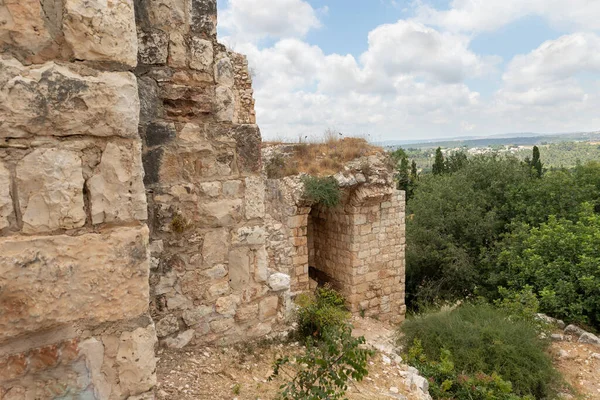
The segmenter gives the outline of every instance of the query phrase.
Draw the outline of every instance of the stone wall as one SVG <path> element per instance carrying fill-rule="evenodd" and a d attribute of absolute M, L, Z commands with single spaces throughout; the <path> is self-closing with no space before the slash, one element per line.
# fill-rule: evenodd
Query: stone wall
<path fill-rule="evenodd" d="M 138 47 L 133 4 L 131 0 L 99 1 L 57 0 L 0 0 L 0 399 L 43 399 L 66 398 L 112 399 L 143 398 L 155 385 L 155 327 L 148 314 L 149 278 L 147 203 L 143 181 L 142 144 L 138 134 L 139 104 L 137 79 L 130 70 L 136 65 Z"/>
<path fill-rule="evenodd" d="M 403 321 L 406 309 L 404 301 L 405 256 L 404 251 L 405 240 L 404 227 L 405 203 L 404 192 L 400 192 L 372 198 L 365 202 L 355 203 L 352 197 L 342 206 L 335 208 L 315 207 L 310 214 L 311 224 L 313 233 L 310 265 L 317 269 L 320 280 L 328 281 L 345 295 L 352 313 L 374 316 L 381 320 L 391 320 L 394 324 Z"/>
<path fill-rule="evenodd" d="M 291 279 L 291 297 L 300 292 L 312 289 L 315 281 L 320 284 L 328 283 L 345 295 L 352 313 L 373 316 L 396 323 L 403 321 L 406 310 L 404 299 L 405 275 L 405 192 L 396 191 L 392 173 L 383 154 L 353 160 L 339 173 L 334 176 L 343 192 L 340 206 L 329 208 L 306 201 L 301 176 L 293 176 L 280 179 L 267 179 L 266 214 L 267 248 L 270 269 L 289 274 Z M 263 152 L 269 156 L 277 155 L 277 150 L 267 149 Z M 309 278 L 309 268 L 313 271 Z"/>
<path fill-rule="evenodd" d="M 265 193 L 264 181 L 261 176 L 260 132 L 255 123 L 251 81 L 245 57 L 228 50 L 216 41 L 216 4 L 214 0 L 148 1 L 135 3 L 140 49 L 137 70 L 141 106 L 140 136 L 144 139 L 143 155 L 149 204 L 152 245 L 151 308 L 161 343 L 173 347 L 206 342 L 227 342 L 270 334 L 284 317 L 280 312 L 289 284 L 287 277 L 280 275 L 271 276 L 267 267 L 266 238 L 264 227 Z"/>

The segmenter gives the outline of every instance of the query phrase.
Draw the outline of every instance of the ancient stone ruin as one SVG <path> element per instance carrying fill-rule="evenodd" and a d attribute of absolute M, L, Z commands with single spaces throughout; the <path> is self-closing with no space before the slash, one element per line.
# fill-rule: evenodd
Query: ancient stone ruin
<path fill-rule="evenodd" d="M 207 342 L 226 342 L 274 334 L 284 329 L 296 294 L 309 288 L 309 265 L 346 294 L 351 310 L 399 322 L 404 316 L 404 199 L 381 160 L 372 159 L 372 174 L 365 174 L 351 164 L 336 177 L 345 191 L 343 206 L 331 210 L 305 202 L 296 176 L 271 181 L 262 174 L 260 132 L 255 122 L 251 80 L 245 58 L 227 49 L 216 41 L 216 0 L 0 0 L 0 325 L 0 399 L 153 399 L 157 345 L 179 347 Z"/>

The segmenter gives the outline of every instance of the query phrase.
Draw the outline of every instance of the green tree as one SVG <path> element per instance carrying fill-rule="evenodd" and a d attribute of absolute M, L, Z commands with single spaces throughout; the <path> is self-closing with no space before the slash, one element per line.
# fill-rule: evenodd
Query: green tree
<path fill-rule="evenodd" d="M 418 172 L 417 165 L 415 160 L 412 160 L 411 167 L 410 179 L 413 184 L 417 182 L 418 178 Z"/>
<path fill-rule="evenodd" d="M 494 270 L 498 272 L 490 277 L 493 285 L 503 285 L 510 289 L 517 290 L 528 285 L 532 287 L 535 294 L 540 298 L 540 310 L 555 317 L 588 324 L 600 328 L 600 253 L 600 215 L 594 213 L 592 204 L 587 203 L 579 207 L 582 209 L 577 222 L 552 216 L 538 227 L 532 227 L 526 224 L 520 224 L 498 244 L 496 264 Z"/>
<path fill-rule="evenodd" d="M 440 175 L 446 172 L 446 167 L 443 154 L 440 146 L 436 150 L 435 155 L 435 159 L 434 163 L 432 167 L 432 173 L 435 175 Z"/>
<path fill-rule="evenodd" d="M 468 162 L 468 158 L 467 154 L 463 151 L 459 151 L 451 154 L 447 159 L 445 163 L 445 171 L 451 173 L 456 172 L 465 167 Z"/>
<path fill-rule="evenodd" d="M 391 158 L 393 161 L 395 166 L 396 172 L 397 188 L 400 190 L 409 191 L 410 178 L 409 173 L 409 165 L 408 156 L 404 149 L 398 148 L 397 150 L 391 153 Z"/>
<path fill-rule="evenodd" d="M 534 170 L 538 178 L 541 178 L 543 171 L 543 165 L 541 161 L 540 151 L 538 147 L 534 145 L 533 149 L 533 153 L 531 161 L 531 166 Z"/>

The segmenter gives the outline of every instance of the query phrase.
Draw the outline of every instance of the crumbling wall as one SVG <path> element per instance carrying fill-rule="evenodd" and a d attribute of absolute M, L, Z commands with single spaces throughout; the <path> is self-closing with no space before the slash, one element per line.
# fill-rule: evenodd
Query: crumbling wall
<path fill-rule="evenodd" d="M 328 281 L 346 297 L 350 309 L 353 313 L 376 317 L 381 320 L 390 320 L 395 323 L 403 321 L 406 309 L 404 287 L 405 281 L 405 233 L 404 229 L 405 207 L 404 192 L 400 191 L 390 194 L 377 194 L 373 197 L 361 200 L 351 196 L 343 206 L 332 208 L 317 206 L 310 212 L 313 230 L 314 256 L 311 266 L 317 269 L 321 280 Z"/>
<path fill-rule="evenodd" d="M 392 172 L 383 154 L 353 160 L 339 173 L 334 176 L 342 191 L 341 205 L 329 208 L 306 201 L 301 176 L 294 176 L 267 180 L 266 215 L 267 247 L 270 268 L 290 275 L 292 284 L 292 295 L 310 289 L 315 282 L 320 284 L 329 283 L 346 297 L 352 313 L 373 316 L 399 324 L 405 317 L 405 192 L 396 191 Z M 268 148 L 265 153 L 272 156 L 278 151 Z"/>
<path fill-rule="evenodd" d="M 133 3 L 129 0 L 100 1 L 58 0 L 2 0 L 0 6 L 0 399 L 43 399 L 66 398 L 111 399 L 143 398 L 155 385 L 155 327 L 148 314 L 149 274 L 147 211 L 138 125 L 139 103 L 137 81 L 131 70 L 137 63 L 137 42 Z"/>
<path fill-rule="evenodd" d="M 220 341 L 236 341 L 270 334 L 283 318 L 281 311 L 289 285 L 288 276 L 270 274 L 268 268 L 264 225 L 265 193 L 264 181 L 261 176 L 260 132 L 255 122 L 251 80 L 245 58 L 227 49 L 216 40 L 216 0 L 140 1 L 136 5 L 137 26 L 140 39 L 139 63 L 137 68 L 141 105 L 140 135 L 144 138 L 144 163 L 149 204 L 152 245 L 151 306 L 159 337 L 166 346 L 181 347 L 189 344 Z"/>

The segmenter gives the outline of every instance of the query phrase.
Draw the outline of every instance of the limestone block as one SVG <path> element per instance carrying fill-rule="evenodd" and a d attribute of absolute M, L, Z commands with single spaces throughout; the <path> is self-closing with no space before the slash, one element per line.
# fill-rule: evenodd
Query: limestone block
<path fill-rule="evenodd" d="M 172 348 L 181 349 L 188 345 L 194 337 L 195 333 L 195 329 L 191 329 L 181 333 L 175 337 L 166 339 L 165 343 L 167 347 Z"/>
<path fill-rule="evenodd" d="M 203 223 L 213 226 L 226 226 L 231 225 L 239 220 L 241 216 L 242 200 L 240 199 L 233 200 L 223 200 L 215 202 L 205 203 L 200 205 L 202 217 L 203 216 Z"/>
<path fill-rule="evenodd" d="M 239 228 L 236 232 L 233 239 L 232 244 L 237 245 L 248 245 L 255 246 L 265 244 L 266 237 L 266 233 L 264 229 L 260 226 L 248 226 Z"/>
<path fill-rule="evenodd" d="M 233 122 L 234 114 L 235 110 L 235 106 L 233 93 L 231 89 L 225 86 L 217 86 L 215 93 L 215 103 L 216 117 L 218 121 Z"/>
<path fill-rule="evenodd" d="M 83 190 L 84 182 L 80 156 L 74 152 L 52 148 L 53 149 L 38 149 L 23 158 L 18 164 L 16 170 L 16 179 L 18 190 L 18 194 L 23 223 L 23 232 L 28 233 L 36 233 L 81 227 L 85 224 L 86 217 L 84 209 Z"/>
<path fill-rule="evenodd" d="M 239 197 L 241 188 L 241 181 L 233 180 L 229 181 L 223 182 L 223 195 L 229 197 Z"/>
<path fill-rule="evenodd" d="M 147 219 L 147 206 L 145 188 L 143 182 L 143 170 L 141 158 L 141 143 L 130 142 L 126 145 L 108 143 L 102 155 L 101 161 L 94 174 L 87 182 L 87 187 L 90 194 L 90 204 L 93 224 L 107 223 L 119 221 L 132 221 L 137 220 L 142 221 Z"/>
<path fill-rule="evenodd" d="M 135 75 L 128 72 L 100 72 L 73 64 L 68 67 L 50 62 L 45 64 L 26 67 L 13 59 L 0 59 L 0 134 L 0 138 L 15 137 L 27 137 L 33 135 L 67 136 L 72 135 L 138 137 L 138 127 L 140 106 Z"/>
<path fill-rule="evenodd" d="M 138 61 L 142 64 L 146 64 L 150 65 L 155 64 L 165 64 L 167 61 L 169 49 L 169 38 L 168 34 L 160 30 L 154 30 L 142 31 L 138 32 Z"/>
<path fill-rule="evenodd" d="M 202 272 L 202 276 L 203 275 L 211 279 L 220 279 L 226 277 L 228 273 L 227 268 L 225 265 L 219 264 L 212 268 L 210 268 Z"/>
<path fill-rule="evenodd" d="M 266 247 L 262 247 L 256 251 L 256 256 L 254 268 L 254 278 L 255 282 L 260 283 L 267 282 L 268 278 L 268 253 Z"/>
<path fill-rule="evenodd" d="M 225 319 L 221 319 L 215 320 L 210 322 L 210 328 L 213 332 L 217 333 L 221 333 L 225 332 L 229 330 L 235 326 L 235 322 L 234 318 L 223 318 Z"/>
<path fill-rule="evenodd" d="M 9 218 L 14 214 L 12 199 L 10 191 L 11 182 L 10 177 L 10 173 L 9 171 L 0 160 L 0 230 L 1 230 L 9 226 Z"/>
<path fill-rule="evenodd" d="M 148 309 L 148 259 L 147 255 L 148 227 L 125 227 L 98 234 L 88 234 L 75 237 L 62 235 L 30 237 L 6 237 L 0 239 L 0 286 L 4 289 L 0 294 L 0 341 L 19 335 L 42 330 L 59 325 L 83 321 L 92 324 L 135 318 Z"/>
<path fill-rule="evenodd" d="M 190 57 L 189 66 L 190 68 L 204 72 L 209 72 L 213 63 L 214 54 L 212 42 L 195 36 L 191 38 L 190 49 Z"/>
<path fill-rule="evenodd" d="M 185 68 L 188 66 L 187 63 L 187 46 L 185 38 L 181 33 L 177 32 L 172 32 L 169 37 L 168 59 L 168 63 L 171 67 L 180 68 Z"/>
<path fill-rule="evenodd" d="M 231 296 L 222 297 L 216 300 L 215 308 L 216 312 L 224 316 L 233 317 L 236 313 L 237 307 L 241 301 L 240 297 L 235 295 L 229 295 Z"/>
<path fill-rule="evenodd" d="M 243 290 L 247 285 L 250 278 L 250 251 L 246 248 L 235 248 L 229 254 L 229 270 L 230 286 L 235 290 Z"/>
<path fill-rule="evenodd" d="M 217 0 L 191 0 L 191 29 L 193 33 L 200 34 L 205 34 L 211 36 L 215 36 L 217 32 Z"/>
<path fill-rule="evenodd" d="M 213 298 L 225 295 L 229 293 L 230 291 L 230 286 L 228 282 L 220 282 L 215 284 L 214 284 L 209 287 L 207 293 L 209 298 Z"/>
<path fill-rule="evenodd" d="M 265 213 L 265 183 L 263 177 L 248 177 L 245 180 L 246 191 L 245 189 L 245 215 L 247 219 L 263 218 Z"/>
<path fill-rule="evenodd" d="M 215 63 L 214 70 L 215 80 L 217 84 L 221 85 L 232 88 L 234 84 L 234 77 L 233 66 L 230 59 L 224 55 L 219 57 Z"/>
<path fill-rule="evenodd" d="M 5 47 L 12 50 L 17 49 L 22 57 L 37 62 L 44 58 L 49 59 L 56 58 L 58 51 L 58 46 L 54 39 L 60 31 L 61 10 L 52 6 L 51 2 L 42 2 L 38 0 L 2 0 L 0 4 L 0 49 Z"/>
<path fill-rule="evenodd" d="M 229 231 L 226 229 L 215 229 L 206 233 L 204 240 L 202 249 L 203 263 L 208 266 L 209 266 L 226 261 L 228 253 L 229 241 Z"/>
<path fill-rule="evenodd" d="M 213 313 L 213 306 L 200 306 L 193 309 L 187 310 L 183 313 L 183 317 L 184 321 L 188 327 L 192 327 L 200 323 L 209 315 Z"/>
<path fill-rule="evenodd" d="M 179 327 L 178 320 L 176 316 L 172 314 L 170 314 L 165 317 L 159 320 L 156 324 L 156 333 L 157 337 L 161 338 L 169 335 L 178 331 Z"/>
<path fill-rule="evenodd" d="M 118 351 L 116 359 L 119 375 L 120 390 L 122 394 L 128 396 L 137 395 L 148 391 L 154 387 L 157 382 L 155 373 L 156 369 L 155 347 L 157 343 L 156 333 L 153 324 L 145 328 L 138 328 L 132 332 L 123 332 L 120 337 Z"/>
<path fill-rule="evenodd" d="M 259 314 L 259 306 L 258 304 L 255 304 L 251 305 L 245 306 L 237 308 L 236 316 L 236 320 L 239 321 L 249 321 L 253 320 L 257 318 Z"/>
<path fill-rule="evenodd" d="M 268 281 L 269 285 L 273 291 L 277 291 L 288 290 L 290 287 L 290 282 L 291 280 L 289 275 L 281 273 L 277 273 L 270 275 Z"/>
<path fill-rule="evenodd" d="M 200 184 L 200 188 L 202 192 L 206 195 L 210 197 L 219 197 L 221 193 L 221 186 L 222 188 L 221 182 L 216 181 L 218 182 L 204 182 Z"/>
<path fill-rule="evenodd" d="M 183 31 L 187 29 L 188 23 L 186 17 L 186 12 L 187 0 L 142 0 L 139 5 L 147 12 L 149 25 L 158 28 L 167 32 Z"/>
<path fill-rule="evenodd" d="M 277 311 L 279 299 L 278 296 L 269 296 L 261 301 L 259 305 L 259 317 L 261 321 L 263 321 L 274 317 L 277 315 Z"/>
<path fill-rule="evenodd" d="M 121 63 L 135 68 L 137 62 L 138 43 L 136 29 L 133 0 L 89 0 L 85 1 L 77 0 L 63 0 L 63 31 L 65 39 L 72 49 L 76 59 L 92 61 L 109 61 Z"/>

